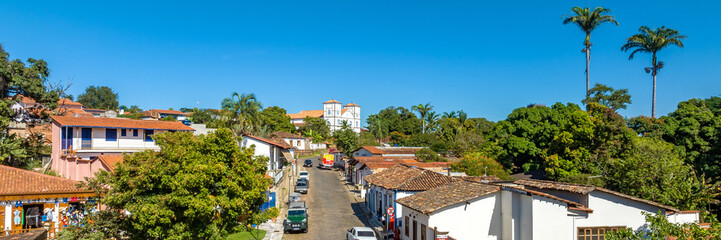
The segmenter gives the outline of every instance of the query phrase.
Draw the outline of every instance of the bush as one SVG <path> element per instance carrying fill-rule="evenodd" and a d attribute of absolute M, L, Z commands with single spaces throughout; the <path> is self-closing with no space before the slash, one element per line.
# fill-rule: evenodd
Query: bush
<path fill-rule="evenodd" d="M 415 154 L 415 156 L 422 162 L 446 162 L 447 160 L 439 156 L 439 154 L 427 148 L 422 148 L 424 149 L 418 150 Z"/>
<path fill-rule="evenodd" d="M 466 153 L 460 161 L 451 165 L 452 169 L 463 172 L 470 176 L 475 176 L 490 175 L 498 177 L 502 179 L 509 179 L 510 177 L 509 173 L 503 169 L 502 165 L 494 160 L 479 153 Z"/>

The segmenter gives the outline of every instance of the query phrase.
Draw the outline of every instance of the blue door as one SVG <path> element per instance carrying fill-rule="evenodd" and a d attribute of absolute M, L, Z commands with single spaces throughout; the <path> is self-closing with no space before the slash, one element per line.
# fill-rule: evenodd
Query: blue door
<path fill-rule="evenodd" d="M 81 132 L 81 136 L 82 140 L 81 147 L 83 149 L 88 149 L 92 148 L 92 129 L 90 128 L 82 128 Z"/>
<path fill-rule="evenodd" d="M 276 206 L 276 193 L 274 192 L 270 192 L 266 194 L 266 198 L 267 197 L 265 204 L 264 202 L 260 209 L 262 211 L 263 211 Z"/>
<path fill-rule="evenodd" d="M 61 129 L 62 135 L 62 149 L 72 149 L 72 143 L 73 133 L 73 129 L 71 128 L 63 128 Z"/>

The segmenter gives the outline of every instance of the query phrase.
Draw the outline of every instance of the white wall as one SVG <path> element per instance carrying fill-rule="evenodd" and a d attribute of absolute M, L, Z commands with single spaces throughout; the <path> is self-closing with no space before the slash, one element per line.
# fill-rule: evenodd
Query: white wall
<path fill-rule="evenodd" d="M 450 237 L 457 239 L 488 239 L 495 240 L 500 238 L 501 232 L 501 210 L 500 191 L 486 195 L 474 200 L 469 201 L 470 204 L 461 203 L 441 209 L 430 215 L 429 228 L 437 227 L 439 231 L 448 231 Z M 427 239 L 433 239 L 431 235 L 427 235 Z M 406 211 L 410 210 L 406 207 Z"/>
<path fill-rule="evenodd" d="M 291 146 L 301 150 L 303 150 L 307 149 L 307 140 L 303 138 L 283 138 L 283 140 Z"/>
<path fill-rule="evenodd" d="M 643 203 L 620 197 L 600 191 L 591 191 L 588 198 L 589 203 L 588 208 L 592 209 L 594 213 L 590 213 L 586 219 L 576 219 L 576 227 L 593 227 L 608 226 L 606 227 L 619 226 L 629 227 L 636 230 L 645 224 L 645 218 L 641 212 L 646 212 L 655 213 L 662 209 Z M 578 233 L 574 231 L 574 237 Z"/>
<path fill-rule="evenodd" d="M 399 229 L 400 233 L 401 239 L 406 240 L 412 240 L 414 232 L 413 225 L 413 221 L 416 220 L 416 227 L 415 232 L 416 236 L 416 240 L 420 240 L 421 236 L 420 232 L 427 229 L 421 229 L 421 224 L 425 224 L 427 227 L 429 220 L 429 216 L 422 214 L 421 213 L 409 208 L 408 207 L 403 216 L 403 226 Z M 406 224 L 409 228 L 409 234 L 407 237 L 405 234 L 405 230 Z M 426 238 L 428 240 L 432 240 L 432 234 L 427 233 Z M 405 223 L 405 216 L 409 216 L 409 221 Z M 459 238 L 453 237 L 460 240 L 463 238 Z M 440 227 L 438 231 L 441 231 Z M 471 238 L 474 239 L 479 239 L 477 238 Z"/>
<path fill-rule="evenodd" d="M 568 216 L 568 212 L 566 204 L 558 201 L 536 196 L 532 196 L 532 216 L 529 221 L 532 221 L 532 228 L 522 233 L 522 239 L 528 239 L 541 240 L 546 239 L 550 240 L 561 239 L 573 239 L 575 230 L 573 227 L 573 218 Z M 530 232 L 533 236 L 528 236 Z"/>
<path fill-rule="evenodd" d="M 667 215 L 667 218 L 670 222 L 675 223 L 698 223 L 700 219 L 700 216 L 698 211 L 691 211 L 689 212 L 685 212 L 674 214 Z"/>
<path fill-rule="evenodd" d="M 72 140 L 73 150 L 80 152 L 93 152 L 97 150 L 110 150 L 114 151 L 121 150 L 141 150 L 148 149 L 159 150 L 159 147 L 156 145 L 154 140 L 150 141 L 145 141 L 144 129 L 138 129 L 138 137 L 133 136 L 133 129 L 126 129 L 126 136 L 121 136 L 121 129 L 113 129 L 117 131 L 117 137 L 116 141 L 106 141 L 106 128 L 92 128 L 92 136 L 91 141 L 92 147 L 89 149 L 82 149 L 82 128 L 78 127 L 74 127 L 72 128 L 68 128 L 68 132 L 72 131 L 73 138 Z M 157 134 L 167 132 L 163 130 L 154 130 L 153 134 Z M 62 127 L 61 132 L 66 130 Z"/>

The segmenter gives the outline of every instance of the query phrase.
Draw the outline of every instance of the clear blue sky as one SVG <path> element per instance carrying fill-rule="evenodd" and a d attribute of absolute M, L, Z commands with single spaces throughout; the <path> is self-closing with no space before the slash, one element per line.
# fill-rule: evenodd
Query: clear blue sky
<path fill-rule="evenodd" d="M 561 17 L 574 6 L 602 6 L 612 9 L 621 26 L 603 25 L 592 34 L 591 81 L 629 89 L 634 104 L 619 112 L 625 116 L 650 115 L 652 79 L 642 69 L 650 63 L 650 55 L 640 55 L 630 62 L 620 49 L 626 37 L 636 33 L 640 25 L 672 27 L 688 37 L 685 49 L 671 48 L 663 50 L 659 56 L 667 65 L 658 75 L 658 115 L 664 115 L 674 110 L 678 102 L 691 98 L 704 98 L 721 94 L 721 1 L 414 1 L 249 1 L 242 3 L 199 1 L 126 1 L 114 3 L 103 1 L 0 1 L 0 42 L 13 58 L 42 58 L 49 62 L 52 80 L 72 81 L 71 93 L 77 97 L 89 85 L 106 85 L 118 92 L 121 105 L 138 105 L 142 108 L 219 107 L 220 100 L 235 91 L 256 94 L 265 106 L 279 105 L 290 112 L 321 108 L 321 102 L 334 98 L 344 103 L 352 101 L 362 106 L 363 118 L 388 106 L 405 106 L 429 102 L 440 112 L 462 109 L 472 116 L 502 121 L 513 109 L 532 103 L 579 102 L 585 92 L 583 34 L 576 26 L 561 25 Z"/>

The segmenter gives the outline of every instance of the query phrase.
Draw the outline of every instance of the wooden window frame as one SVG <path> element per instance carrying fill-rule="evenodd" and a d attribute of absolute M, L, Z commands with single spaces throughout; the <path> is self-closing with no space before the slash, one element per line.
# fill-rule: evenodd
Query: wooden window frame
<path fill-rule="evenodd" d="M 605 233 L 611 231 L 617 231 L 621 229 L 625 229 L 625 226 L 596 226 L 590 227 L 577 227 L 577 235 L 576 240 L 605 240 Z"/>

